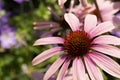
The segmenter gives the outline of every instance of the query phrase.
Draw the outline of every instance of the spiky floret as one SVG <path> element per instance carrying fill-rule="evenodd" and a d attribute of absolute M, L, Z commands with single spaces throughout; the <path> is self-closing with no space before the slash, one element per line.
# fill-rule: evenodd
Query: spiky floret
<path fill-rule="evenodd" d="M 91 38 L 90 40 L 89 36 L 86 32 L 82 31 L 76 31 L 72 32 L 66 36 L 65 42 L 64 43 L 65 49 L 69 55 L 73 57 L 80 56 L 81 57 L 86 54 L 89 50 L 91 42 Z"/>

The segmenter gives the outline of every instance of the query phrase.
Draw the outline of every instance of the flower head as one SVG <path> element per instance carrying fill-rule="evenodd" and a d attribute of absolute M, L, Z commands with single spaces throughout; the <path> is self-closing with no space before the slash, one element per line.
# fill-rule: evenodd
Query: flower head
<path fill-rule="evenodd" d="M 80 25 L 79 19 L 76 16 L 71 13 L 66 13 L 64 16 L 65 19 L 67 23 L 68 23 L 72 30 L 72 32 L 68 33 L 65 38 L 57 37 L 50 37 L 38 39 L 34 44 L 35 45 L 57 44 L 62 44 L 62 47 L 61 45 L 50 49 L 43 52 L 33 59 L 32 64 L 34 65 L 38 64 L 47 59 L 55 55 L 60 54 L 61 54 L 60 58 L 55 61 L 51 66 L 46 73 L 44 77 L 44 80 L 48 80 L 61 66 L 60 72 L 59 70 L 58 76 L 56 80 L 63 80 L 63 79 L 68 68 L 71 67 L 72 71 L 72 75 L 74 80 L 86 80 L 86 73 L 90 75 L 91 80 L 103 80 L 103 78 L 100 69 L 99 71 L 99 67 L 103 69 L 106 72 L 113 76 L 120 78 L 120 66 L 113 60 L 110 57 L 106 56 L 106 54 L 117 58 L 120 58 L 120 49 L 119 49 L 113 45 L 120 45 L 120 38 L 115 37 L 110 35 L 102 35 L 102 34 L 112 30 L 114 27 L 112 23 L 110 22 L 105 22 L 98 24 L 97 25 L 97 20 L 96 16 L 90 14 L 85 17 L 84 26 L 83 30 L 82 28 L 81 30 Z M 85 70 L 85 66 L 86 68 L 88 70 Z M 72 66 L 69 64 L 72 63 Z"/>

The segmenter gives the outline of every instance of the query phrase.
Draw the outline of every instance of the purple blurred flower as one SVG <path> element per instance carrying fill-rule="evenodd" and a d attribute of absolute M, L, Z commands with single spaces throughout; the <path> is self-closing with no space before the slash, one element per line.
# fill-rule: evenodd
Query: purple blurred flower
<path fill-rule="evenodd" d="M 117 29 L 112 30 L 111 34 L 115 36 L 120 37 L 120 29 L 119 28 L 115 28 Z"/>
<path fill-rule="evenodd" d="M 115 29 L 110 32 L 111 34 L 115 36 L 120 37 L 120 12 L 116 14 L 115 15 L 113 19 L 113 22 L 116 27 Z"/>
<path fill-rule="evenodd" d="M 4 14 L 6 15 L 0 16 L 0 26 L 4 24 L 7 24 L 8 22 L 8 14 Z"/>
<path fill-rule="evenodd" d="M 27 2 L 31 0 L 13 0 L 16 2 L 20 4 L 23 2 Z"/>
<path fill-rule="evenodd" d="M 4 3 L 3 5 L 2 0 L 0 0 L 0 47 L 5 48 L 3 49 L 8 49 L 12 47 L 13 46 L 15 46 L 17 42 L 16 39 L 15 34 L 15 30 L 9 26 L 8 19 L 9 21 L 10 12 L 6 12 L 3 7 L 4 7 Z"/>
<path fill-rule="evenodd" d="M 16 43 L 15 30 L 7 25 L 3 25 L 5 26 L 0 27 L 0 43 L 2 48 L 8 49 L 13 46 L 15 46 L 17 42 Z"/>

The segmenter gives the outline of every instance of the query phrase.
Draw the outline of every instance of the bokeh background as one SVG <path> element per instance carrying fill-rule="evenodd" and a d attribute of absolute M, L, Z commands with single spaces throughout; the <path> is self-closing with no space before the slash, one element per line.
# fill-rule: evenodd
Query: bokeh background
<path fill-rule="evenodd" d="M 51 63 L 55 60 L 54 59 L 48 60 L 42 63 L 41 65 L 34 66 L 33 67 L 31 63 L 33 58 L 39 54 L 41 52 L 47 48 L 48 47 L 38 46 L 33 46 L 34 41 L 40 37 L 41 32 L 33 30 L 33 22 L 37 21 L 48 20 L 50 19 L 50 13 L 47 8 L 47 6 L 52 6 L 56 8 L 58 7 L 56 3 L 56 0 L 0 0 L 0 80 L 42 80 L 43 73 L 39 73 L 42 72 L 44 72 L 47 67 Z M 40 78 L 37 78 L 38 77 Z M 36 78 L 38 79 L 35 79 Z"/>
<path fill-rule="evenodd" d="M 31 64 L 33 58 L 43 51 L 47 49 L 52 46 L 33 46 L 34 41 L 38 39 L 43 32 L 36 30 L 33 29 L 34 24 L 33 23 L 37 21 L 46 21 L 52 19 L 51 14 L 48 9 L 48 6 L 52 7 L 58 14 L 60 14 L 60 10 L 56 0 L 0 0 L 0 80 L 42 80 L 44 73 L 48 68 L 54 61 L 58 56 L 56 56 L 47 60 L 36 66 L 32 66 L 32 62 Z M 105 76 L 104 76 L 106 80 L 120 80 L 120 79 L 115 78 L 105 73 Z M 55 80 L 54 77 L 53 79 Z"/>

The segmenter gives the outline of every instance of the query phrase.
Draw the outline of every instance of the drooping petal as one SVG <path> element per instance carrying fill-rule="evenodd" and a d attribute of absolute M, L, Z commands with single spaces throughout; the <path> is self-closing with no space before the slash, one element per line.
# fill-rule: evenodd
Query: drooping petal
<path fill-rule="evenodd" d="M 120 38 L 114 36 L 108 35 L 104 35 L 100 36 L 94 39 L 92 43 L 95 44 L 107 44 L 120 45 Z"/>
<path fill-rule="evenodd" d="M 51 21 L 42 21 L 40 22 L 35 22 L 33 23 L 34 27 L 34 29 L 35 29 L 38 30 L 36 29 L 41 30 L 51 28 L 55 28 L 60 26 L 56 23 Z"/>
<path fill-rule="evenodd" d="M 95 45 L 91 47 L 91 48 L 95 50 L 103 53 L 117 58 L 120 58 L 120 49 L 116 47 L 108 45 Z"/>
<path fill-rule="evenodd" d="M 71 60 L 69 59 L 67 59 L 62 66 L 60 70 L 58 75 L 57 80 L 63 80 L 63 78 L 65 75 L 65 73 L 69 65 Z"/>
<path fill-rule="evenodd" d="M 60 53 L 62 51 L 62 47 L 55 47 L 50 49 L 49 49 L 43 52 L 33 59 L 32 63 L 33 65 L 37 65 L 38 64 L 51 57 L 55 55 Z"/>
<path fill-rule="evenodd" d="M 45 37 L 53 34 L 58 31 L 62 29 L 63 28 L 60 27 L 56 28 L 52 28 L 49 32 L 45 32 L 45 33 L 41 35 L 41 37 Z"/>
<path fill-rule="evenodd" d="M 113 23 L 108 21 L 106 22 L 101 23 L 98 25 L 93 29 L 89 32 L 89 34 L 91 37 L 91 38 L 104 33 L 110 31 L 115 28 L 113 24 L 111 24 Z"/>
<path fill-rule="evenodd" d="M 91 80 L 103 80 L 103 79 L 102 75 L 100 71 L 96 65 L 89 57 L 90 56 L 84 56 L 85 64 L 88 72 L 90 76 Z M 88 54 L 89 54 L 89 53 L 88 52 Z"/>
<path fill-rule="evenodd" d="M 84 29 L 88 34 L 89 32 L 90 31 L 96 27 L 97 23 L 97 19 L 95 15 L 92 15 L 88 14 L 85 18 L 85 24 Z"/>
<path fill-rule="evenodd" d="M 90 58 L 101 68 L 109 74 L 115 77 L 120 78 L 120 65 L 114 61 L 110 58 L 102 54 L 98 53 L 93 53 L 89 54 Z"/>
<path fill-rule="evenodd" d="M 45 74 L 44 78 L 42 79 L 44 80 L 48 80 L 58 69 L 63 63 L 66 59 L 66 56 L 63 56 L 61 57 L 54 62 L 50 67 Z"/>
<path fill-rule="evenodd" d="M 34 44 L 32 45 L 40 45 L 53 44 L 63 44 L 64 43 L 64 39 L 59 37 L 46 37 L 48 38 L 43 38 L 36 40 Z"/>
<path fill-rule="evenodd" d="M 79 20 L 74 14 L 70 13 L 66 13 L 64 16 L 65 20 L 70 26 L 73 32 L 74 31 L 79 30 L 80 24 Z"/>
<path fill-rule="evenodd" d="M 84 65 L 81 59 L 77 57 L 76 57 L 73 62 L 73 76 L 74 80 L 86 80 L 85 70 Z"/>

